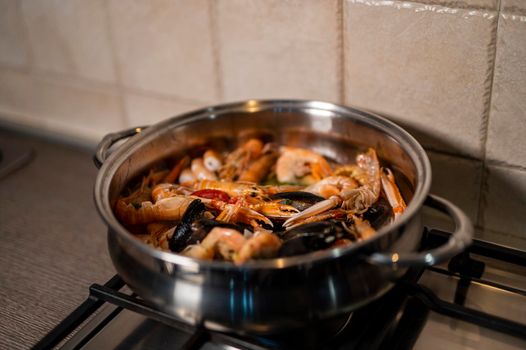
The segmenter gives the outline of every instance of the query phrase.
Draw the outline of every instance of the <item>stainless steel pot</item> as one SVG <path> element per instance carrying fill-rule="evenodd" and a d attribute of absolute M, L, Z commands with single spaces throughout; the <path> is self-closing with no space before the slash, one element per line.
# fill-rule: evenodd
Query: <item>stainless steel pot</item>
<path fill-rule="evenodd" d="M 101 167 L 95 185 L 95 203 L 102 217 L 109 227 L 108 236 L 109 253 L 119 274 L 134 292 L 160 309 L 189 323 L 215 329 L 259 333 L 278 332 L 353 310 L 385 293 L 409 266 L 439 263 L 462 251 L 470 243 L 473 231 L 470 221 L 462 211 L 444 199 L 428 194 L 431 181 L 431 172 L 428 158 L 419 143 L 401 128 L 382 117 L 347 107 L 316 101 L 249 101 L 210 107 L 169 119 L 147 128 L 136 128 L 106 135 L 98 147 L 94 161 Z M 162 159 L 209 141 L 232 142 L 251 133 L 270 135 L 279 143 L 311 148 L 340 162 L 353 161 L 356 147 L 374 146 L 381 158 L 395 170 L 398 180 L 412 199 L 400 220 L 379 230 L 375 236 L 350 246 L 293 257 L 254 261 L 240 267 L 224 262 L 200 261 L 151 248 L 133 237 L 117 220 L 112 209 L 119 194 L 128 182 Z M 421 212 L 423 205 L 428 205 L 448 214 L 456 222 L 456 229 L 446 245 L 430 251 L 415 252 L 422 235 Z M 131 137 L 109 155 L 108 149 L 117 141 Z"/>

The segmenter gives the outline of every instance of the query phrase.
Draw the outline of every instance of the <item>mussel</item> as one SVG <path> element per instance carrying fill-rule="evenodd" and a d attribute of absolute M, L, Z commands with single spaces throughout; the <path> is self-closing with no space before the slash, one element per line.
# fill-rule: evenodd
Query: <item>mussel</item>
<path fill-rule="evenodd" d="M 173 234 L 168 241 L 170 250 L 174 252 L 179 252 L 183 250 L 188 244 L 191 244 L 190 240 L 191 241 L 200 239 L 197 237 L 192 238 L 193 236 L 192 223 L 196 220 L 202 216 L 206 209 L 204 205 L 201 200 L 197 199 L 190 203 L 190 204 L 186 210 L 179 224 L 175 229 Z"/>
<path fill-rule="evenodd" d="M 341 225 L 342 224 L 334 220 L 330 220 L 328 221 L 318 222 L 302 225 L 281 234 L 283 242 L 279 252 L 279 256 L 283 257 L 307 253 L 318 250 L 327 248 L 334 244 L 339 239 L 349 235 L 348 234 Z"/>
<path fill-rule="evenodd" d="M 385 224 L 393 217 L 392 209 L 388 202 L 385 199 L 381 198 L 376 202 L 363 214 L 363 219 L 367 220 L 376 231 Z"/>
<path fill-rule="evenodd" d="M 214 227 L 221 227 L 232 228 L 242 233 L 247 226 L 221 222 L 211 219 L 205 218 L 206 207 L 199 199 L 195 199 L 187 208 L 179 224 L 175 229 L 173 235 L 168 239 L 169 247 L 172 252 L 180 252 L 189 245 L 196 244 L 203 240 Z"/>
<path fill-rule="evenodd" d="M 291 191 L 289 192 L 282 192 L 271 195 L 270 198 L 273 200 L 281 199 L 283 202 L 283 204 L 291 205 L 292 206 L 300 211 L 304 210 L 316 203 L 324 200 L 324 198 L 309 192 L 297 191 Z"/>

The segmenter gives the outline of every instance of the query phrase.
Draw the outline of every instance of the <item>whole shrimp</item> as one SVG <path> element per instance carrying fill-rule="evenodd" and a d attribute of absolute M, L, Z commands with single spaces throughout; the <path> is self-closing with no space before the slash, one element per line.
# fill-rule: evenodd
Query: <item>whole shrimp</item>
<path fill-rule="evenodd" d="M 219 170 L 223 165 L 223 159 L 221 155 L 216 151 L 212 149 L 208 149 L 203 155 L 203 159 L 204 165 L 209 171 L 213 171 L 214 172 Z"/>
<path fill-rule="evenodd" d="M 267 153 L 255 160 L 243 171 L 239 177 L 239 181 L 258 183 L 267 176 L 275 161 L 277 157 L 277 153 Z"/>
<path fill-rule="evenodd" d="M 316 183 L 306 187 L 303 191 L 309 192 L 320 195 L 325 198 L 329 198 L 333 195 L 337 195 L 342 192 L 347 190 L 354 189 L 358 187 L 358 182 L 352 178 L 347 176 L 329 176 Z"/>
<path fill-rule="evenodd" d="M 273 201 L 263 201 L 257 197 L 253 197 L 254 191 L 254 185 L 230 183 L 226 183 L 213 181 L 209 186 L 207 182 L 196 184 L 197 188 L 205 187 L 194 192 L 190 189 L 181 185 L 167 184 L 165 183 L 157 185 L 152 192 L 152 197 L 155 201 L 180 195 L 190 195 L 198 197 L 211 208 L 216 209 L 221 211 L 217 220 L 231 223 L 242 222 L 257 227 L 262 223 L 272 226 L 272 222 L 267 218 L 287 218 L 299 211 L 293 207 Z M 236 203 L 227 203 L 230 199 L 228 193 L 222 190 L 228 188 L 234 188 L 237 190 L 231 190 L 230 194 L 241 193 L 244 195 L 234 197 Z"/>
<path fill-rule="evenodd" d="M 133 203 L 127 203 L 121 199 L 118 200 L 115 207 L 115 211 L 119 219 L 124 223 L 133 225 L 138 224 L 146 224 L 158 221 L 169 220 L 180 220 L 182 217 L 186 209 L 195 199 L 190 197 L 176 195 L 171 197 L 161 199 L 155 202 L 155 204 L 150 201 L 144 201 L 139 204 Z"/>
<path fill-rule="evenodd" d="M 263 189 L 256 185 L 252 183 L 232 182 L 228 181 L 206 180 L 199 181 L 195 181 L 192 186 L 194 190 L 202 190 L 206 189 L 223 191 L 232 197 L 240 196 L 244 196 L 261 197 L 265 194 Z"/>
<path fill-rule="evenodd" d="M 269 231 L 261 230 L 257 231 L 251 238 L 247 239 L 239 232 L 233 229 L 219 227 L 215 227 L 205 238 L 200 244 L 190 245 L 182 252 L 183 255 L 194 258 L 206 260 L 211 260 L 215 256 L 219 256 L 225 260 L 232 261 L 237 265 L 241 265 L 254 258 L 262 258 L 275 256 L 282 244 L 280 239 L 275 235 Z"/>
<path fill-rule="evenodd" d="M 196 178 L 196 179 L 200 180 L 205 179 L 213 180 L 217 180 L 217 177 L 214 172 L 208 169 L 205 165 L 203 158 L 196 158 L 192 160 L 190 169 Z"/>
<path fill-rule="evenodd" d="M 338 206 L 341 206 L 342 208 L 354 213 L 363 213 L 379 198 L 381 186 L 380 181 L 380 165 L 375 150 L 370 147 L 367 152 L 360 154 L 356 157 L 356 161 L 361 173 L 360 182 L 360 186 L 356 188 L 348 187 L 343 188 L 339 194 L 333 195 L 327 199 L 317 203 L 303 211 L 290 217 L 283 225 L 287 229 L 293 226 L 311 216 L 319 214 Z"/>
<path fill-rule="evenodd" d="M 276 256 L 282 244 L 281 240 L 273 233 L 265 230 L 258 230 L 252 237 L 248 239 L 233 257 L 233 260 L 236 265 L 241 265 L 254 258 L 270 258 Z"/>
<path fill-rule="evenodd" d="M 182 251 L 182 255 L 200 259 L 209 260 L 213 259 L 215 255 L 222 257 L 223 259 L 231 261 L 236 253 L 242 248 L 246 241 L 246 238 L 239 232 L 233 229 L 221 227 L 215 227 L 207 235 L 200 244 L 190 245 Z"/>
<path fill-rule="evenodd" d="M 155 202 L 161 199 L 166 198 L 172 197 L 178 195 L 189 195 L 192 193 L 192 189 L 185 187 L 181 185 L 177 185 L 169 183 L 160 183 L 153 188 L 151 192 L 151 196 L 154 201 Z"/>
<path fill-rule="evenodd" d="M 276 173 L 278 181 L 288 183 L 307 182 L 309 183 L 318 181 L 332 174 L 332 171 L 330 165 L 324 157 L 317 153 L 303 148 L 299 148 L 283 146 L 281 149 L 281 154 L 276 163 Z M 311 175 L 312 179 L 305 179 L 306 175 Z"/>
<path fill-rule="evenodd" d="M 220 167 L 219 172 L 220 178 L 228 181 L 232 181 L 237 179 L 251 162 L 259 157 L 263 151 L 264 145 L 262 141 L 255 138 L 251 138 L 231 153 L 227 155 L 222 166 Z"/>

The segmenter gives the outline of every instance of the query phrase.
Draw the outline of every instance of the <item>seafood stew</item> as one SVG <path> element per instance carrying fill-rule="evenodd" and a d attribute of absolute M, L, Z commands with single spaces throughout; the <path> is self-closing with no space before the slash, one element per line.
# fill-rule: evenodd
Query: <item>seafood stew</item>
<path fill-rule="evenodd" d="M 310 149 L 277 144 L 267 137 L 250 137 L 240 142 L 237 148 L 229 150 L 220 145 L 208 145 L 187 150 L 174 160 L 153 167 L 136 181 L 131 181 L 115 202 L 114 211 L 118 219 L 135 237 L 156 248 L 199 259 L 229 261 L 240 266 L 251 260 L 290 256 L 349 245 L 372 236 L 380 227 L 398 219 L 405 209 L 406 204 L 391 169 L 380 161 L 374 148 L 356 150 L 355 161 L 344 164 Z"/>

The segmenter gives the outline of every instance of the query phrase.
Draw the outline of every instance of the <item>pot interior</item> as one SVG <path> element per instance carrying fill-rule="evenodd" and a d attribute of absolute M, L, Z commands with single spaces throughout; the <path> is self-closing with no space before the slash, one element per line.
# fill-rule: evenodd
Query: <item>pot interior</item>
<path fill-rule="evenodd" d="M 108 194 L 110 204 L 112 208 L 120 193 L 129 183 L 143 176 L 153 167 L 163 162 L 168 167 L 185 154 L 193 155 L 210 147 L 222 150 L 234 149 L 240 142 L 254 136 L 283 145 L 302 147 L 316 151 L 328 158 L 341 164 L 354 163 L 357 152 L 373 146 L 384 165 L 389 166 L 394 173 L 404 199 L 409 203 L 418 189 L 430 174 L 425 174 L 427 158 L 418 143 L 402 129 L 384 119 L 356 110 L 325 103 L 258 102 L 250 101 L 242 104 L 214 107 L 172 118 L 152 126 L 121 145 L 107 161 L 112 163 L 106 174 L 111 177 Z"/>

